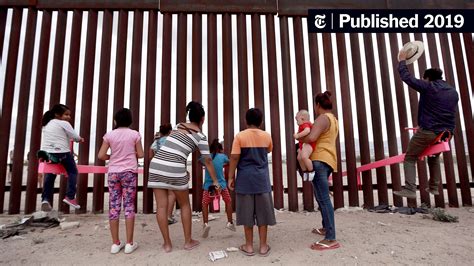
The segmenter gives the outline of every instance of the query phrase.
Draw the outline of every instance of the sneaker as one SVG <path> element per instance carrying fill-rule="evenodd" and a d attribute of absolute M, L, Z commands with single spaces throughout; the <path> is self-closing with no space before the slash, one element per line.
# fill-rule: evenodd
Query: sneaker
<path fill-rule="evenodd" d="M 226 228 L 230 230 L 235 232 L 236 230 L 236 228 L 234 224 L 235 223 L 227 222 Z"/>
<path fill-rule="evenodd" d="M 439 191 L 436 189 L 432 189 L 428 187 L 424 190 L 427 192 L 432 194 L 436 196 L 439 195 Z"/>
<path fill-rule="evenodd" d="M 203 238 L 207 238 L 209 234 L 211 228 L 206 222 L 203 226 L 203 230 L 202 235 Z"/>
<path fill-rule="evenodd" d="M 401 197 L 413 198 L 414 200 L 416 197 L 416 192 L 408 190 L 409 189 L 404 188 L 400 191 L 394 191 L 393 194 Z"/>
<path fill-rule="evenodd" d="M 110 253 L 112 254 L 116 254 L 120 252 L 120 250 L 126 245 L 122 242 L 119 243 L 121 244 L 113 244 L 111 247 Z"/>
<path fill-rule="evenodd" d="M 133 242 L 133 244 L 127 243 L 125 246 L 125 254 L 129 254 L 133 252 L 138 248 L 138 244 L 137 242 Z"/>
<path fill-rule="evenodd" d="M 66 196 L 63 200 L 63 202 L 76 209 L 79 209 L 80 207 L 80 205 L 78 204 L 76 199 L 71 199 L 67 197 Z"/>
<path fill-rule="evenodd" d="M 168 220 L 168 225 L 170 225 L 174 224 L 178 222 L 174 217 L 169 217 Z"/>
<path fill-rule="evenodd" d="M 311 182 L 314 178 L 315 174 L 315 173 L 316 172 L 312 171 L 307 173 L 308 179 L 306 180 Z"/>
<path fill-rule="evenodd" d="M 41 211 L 48 212 L 49 212 L 53 209 L 52 208 L 49 202 L 47 201 L 42 201 L 41 204 Z"/>

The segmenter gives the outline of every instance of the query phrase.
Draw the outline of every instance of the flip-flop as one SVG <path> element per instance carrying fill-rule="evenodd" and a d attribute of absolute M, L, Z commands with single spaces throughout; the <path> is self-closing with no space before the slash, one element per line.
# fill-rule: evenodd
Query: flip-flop
<path fill-rule="evenodd" d="M 259 256 L 262 257 L 266 257 L 270 254 L 271 248 L 269 244 L 268 247 L 267 251 L 263 253 L 259 252 Z"/>
<path fill-rule="evenodd" d="M 200 244 L 200 242 L 198 241 L 196 241 L 195 244 L 190 247 L 184 247 L 185 250 L 189 251 L 199 246 Z"/>
<path fill-rule="evenodd" d="M 313 243 L 310 248 L 313 250 L 317 250 L 320 251 L 336 249 L 340 247 L 340 244 L 336 242 L 335 244 L 331 245 L 323 244 L 325 243 L 315 242 L 317 243 Z"/>
<path fill-rule="evenodd" d="M 312 233 L 320 235 L 325 236 L 325 231 L 322 231 L 325 229 L 321 228 L 313 228 L 312 232 L 311 230 Z"/>
<path fill-rule="evenodd" d="M 244 246 L 246 245 L 242 245 L 239 247 L 239 251 L 243 254 L 247 256 L 254 256 L 255 254 L 255 252 L 249 252 L 244 249 Z"/>

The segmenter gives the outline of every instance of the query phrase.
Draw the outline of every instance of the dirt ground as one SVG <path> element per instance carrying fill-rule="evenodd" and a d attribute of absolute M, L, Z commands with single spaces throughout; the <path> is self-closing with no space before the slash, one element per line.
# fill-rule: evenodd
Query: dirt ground
<path fill-rule="evenodd" d="M 316 264 L 406 264 L 471 265 L 474 258 L 473 248 L 474 232 L 474 208 L 470 207 L 445 209 L 448 213 L 459 217 L 459 223 L 444 223 L 424 218 L 422 214 L 409 215 L 385 213 L 371 213 L 358 208 L 340 209 L 335 213 L 337 236 L 342 248 L 328 251 L 314 251 L 309 248 L 310 244 L 322 238 L 310 232 L 313 227 L 320 225 L 320 213 L 276 211 L 277 224 L 269 229 L 269 243 L 272 249 L 269 257 L 248 257 L 238 252 L 228 252 L 228 257 L 214 262 L 209 262 L 208 255 L 210 251 L 224 250 L 229 247 L 237 247 L 244 242 L 243 227 L 237 227 L 237 233 L 225 229 L 226 220 L 223 212 L 213 215 L 218 218 L 210 222 L 212 229 L 208 238 L 204 239 L 200 236 L 202 223 L 199 217 L 193 217 L 193 237 L 201 242 L 200 246 L 191 251 L 186 251 L 181 247 L 184 243 L 181 222 L 170 226 L 174 249 L 167 255 L 161 249 L 162 239 L 154 215 L 137 214 L 135 233 L 135 239 L 139 244 L 139 248 L 132 254 L 121 253 L 113 255 L 109 253 L 111 244 L 107 214 L 66 215 L 66 221 L 79 221 L 81 227 L 62 231 L 59 227 L 43 230 L 37 229 L 21 236 L 0 240 L 0 264 L 14 265 L 21 264 L 35 265 L 42 264 L 58 264 L 95 265 L 99 264 L 174 265 L 228 265 L 291 265 Z M 18 216 L 0 215 L 0 225 L 13 222 Z M 122 219 L 120 233 L 124 241 L 124 223 Z M 258 247 L 258 239 L 256 235 L 254 248 Z"/>

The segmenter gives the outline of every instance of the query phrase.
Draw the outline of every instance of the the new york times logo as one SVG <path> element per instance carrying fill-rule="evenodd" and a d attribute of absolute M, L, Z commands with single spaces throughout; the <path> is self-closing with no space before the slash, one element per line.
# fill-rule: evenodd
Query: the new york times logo
<path fill-rule="evenodd" d="M 474 10 L 456 10 L 452 9 L 448 10 L 360 10 L 330 9 L 310 9 L 308 12 L 308 28 L 310 32 L 428 32 L 474 32 Z"/>

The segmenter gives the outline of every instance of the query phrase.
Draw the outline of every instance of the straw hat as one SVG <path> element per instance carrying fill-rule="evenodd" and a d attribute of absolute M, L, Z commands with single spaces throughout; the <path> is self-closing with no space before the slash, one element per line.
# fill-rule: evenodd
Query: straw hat
<path fill-rule="evenodd" d="M 417 60 L 422 54 L 423 54 L 424 50 L 423 42 L 419 41 L 413 41 L 405 44 L 401 50 L 402 51 L 407 51 L 406 64 L 410 64 Z"/>

